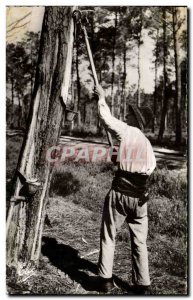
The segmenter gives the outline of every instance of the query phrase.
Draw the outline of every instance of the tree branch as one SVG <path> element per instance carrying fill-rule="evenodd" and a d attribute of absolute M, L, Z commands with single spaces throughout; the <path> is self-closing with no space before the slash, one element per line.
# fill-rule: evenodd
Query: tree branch
<path fill-rule="evenodd" d="M 30 23 L 29 21 L 25 23 L 18 26 L 15 26 L 8 30 L 7 33 L 8 33 L 14 30 L 15 29 L 21 28 Z"/>
<path fill-rule="evenodd" d="M 32 12 L 27 13 L 23 18 L 22 16 L 22 18 L 15 21 L 8 25 L 7 27 L 9 27 L 13 25 L 16 25 L 20 22 L 26 18 L 30 15 L 31 15 Z"/>

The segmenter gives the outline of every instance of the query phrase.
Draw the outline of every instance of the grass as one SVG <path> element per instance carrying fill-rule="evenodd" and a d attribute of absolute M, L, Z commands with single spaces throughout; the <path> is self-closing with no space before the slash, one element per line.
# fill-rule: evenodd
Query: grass
<path fill-rule="evenodd" d="M 50 197 L 47 212 L 51 225 L 45 225 L 43 236 L 43 245 L 39 268 L 33 272 L 32 276 L 24 282 L 19 282 L 16 275 L 8 275 L 7 287 L 10 294 L 61 294 L 76 295 L 99 294 L 95 292 L 89 292 L 86 288 L 87 276 L 92 275 L 96 270 L 96 265 L 98 258 L 98 253 L 85 258 L 85 262 L 77 257 L 86 255 L 90 252 L 99 248 L 100 224 L 104 198 L 110 187 L 115 168 L 111 163 L 100 162 L 96 163 L 76 163 L 70 161 L 55 168 L 50 189 Z M 187 179 L 183 172 L 172 171 L 158 167 L 151 178 L 150 193 L 151 197 L 148 204 L 149 214 L 149 233 L 148 242 L 150 273 L 152 281 L 152 294 L 157 295 L 187 295 Z M 131 246 L 127 227 L 125 223 L 122 230 L 118 232 L 114 266 L 114 274 L 123 281 L 131 282 L 131 261 L 130 256 Z M 19 138 L 13 137 L 8 140 L 7 160 L 8 175 L 13 174 L 13 169 L 16 164 L 12 160 L 16 158 L 16 146 L 19 150 Z M 124 289 L 115 291 L 116 295 L 127 293 Z M 15 152 L 12 156 L 10 152 Z"/>
<path fill-rule="evenodd" d="M 54 173 L 52 182 L 50 192 L 52 196 L 57 197 L 58 193 L 58 189 L 60 192 L 59 196 L 65 196 L 68 191 L 71 190 L 70 194 L 68 199 L 76 204 L 78 204 L 85 208 L 95 212 L 101 211 L 101 204 L 103 203 L 104 195 L 109 191 L 111 184 L 111 178 L 113 174 L 113 167 L 110 163 L 106 165 L 103 163 L 83 163 L 85 164 L 70 162 L 68 164 L 60 167 L 56 169 Z M 57 177 L 57 186 L 55 183 Z M 70 174 L 70 176 L 66 176 L 66 174 Z M 74 193 L 75 190 L 79 192 Z M 63 181 L 65 177 L 66 181 Z M 67 168 L 67 173 L 65 172 Z"/>

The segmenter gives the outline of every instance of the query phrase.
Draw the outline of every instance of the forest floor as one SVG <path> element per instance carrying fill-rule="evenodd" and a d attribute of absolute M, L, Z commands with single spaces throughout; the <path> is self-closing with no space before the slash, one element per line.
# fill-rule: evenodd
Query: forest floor
<path fill-rule="evenodd" d="M 42 250 L 39 268 L 33 271 L 24 278 L 18 278 L 7 275 L 7 289 L 9 294 L 35 294 L 42 295 L 46 294 L 59 295 L 96 295 L 100 292 L 90 290 L 88 283 L 89 276 L 96 274 L 98 257 L 101 216 L 104 198 L 111 185 L 112 177 L 115 170 L 113 164 L 102 161 L 95 163 L 88 162 L 86 163 L 69 161 L 56 166 L 51 184 L 49 204 L 47 208 L 48 219 L 45 225 L 42 242 Z M 180 165 L 168 167 L 161 159 L 152 178 L 151 199 L 148 204 L 149 212 L 149 232 L 148 241 L 149 261 L 153 295 L 187 295 L 187 289 L 187 173 L 185 160 L 180 161 Z M 127 226 L 125 224 L 117 236 L 114 267 L 114 276 L 117 286 L 111 294 L 118 295 L 130 294 L 131 274 L 131 249 Z M 7 179 L 11 178 L 15 169 L 22 138 L 17 136 L 7 138 Z M 175 156 L 180 157 L 181 154 Z"/>

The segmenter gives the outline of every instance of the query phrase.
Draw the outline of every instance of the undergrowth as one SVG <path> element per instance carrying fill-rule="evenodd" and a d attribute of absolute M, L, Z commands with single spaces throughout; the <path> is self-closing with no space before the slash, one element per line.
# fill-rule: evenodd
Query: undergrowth
<path fill-rule="evenodd" d="M 114 164 L 101 162 L 97 163 L 80 163 L 68 162 L 54 169 L 50 190 L 50 200 L 47 212 L 51 223 L 51 227 L 45 227 L 44 233 L 49 237 L 53 237 L 57 239 L 63 239 L 58 246 L 58 253 L 55 253 L 55 248 L 53 248 L 53 253 L 55 261 L 61 255 L 65 256 L 61 252 L 65 245 L 70 245 L 72 250 L 75 249 L 85 252 L 98 248 L 101 217 L 102 210 L 105 196 L 111 187 L 111 183 L 115 170 Z M 188 292 L 186 288 L 187 278 L 187 179 L 183 173 L 168 170 L 167 167 L 161 169 L 159 166 L 151 176 L 149 189 L 150 195 L 150 199 L 148 203 L 149 219 L 148 249 L 149 251 L 150 273 L 152 280 L 152 289 L 154 295 L 178 295 L 184 295 Z M 42 252 L 39 268 L 30 279 L 19 285 L 15 282 L 15 278 L 8 273 L 8 280 L 7 285 L 11 291 L 16 294 L 22 293 L 39 294 L 86 294 L 86 292 L 76 281 L 72 275 L 72 269 L 64 270 L 57 264 L 54 265 L 54 260 L 50 259 Z M 122 230 L 118 232 L 117 239 L 118 249 L 115 258 L 115 272 L 121 279 L 127 273 L 131 272 L 131 264 L 127 250 L 130 244 L 129 233 L 125 223 Z M 16 163 L 21 142 L 20 138 L 14 142 L 8 139 L 7 166 L 7 175 L 9 179 L 12 176 Z M 88 259 L 97 262 L 97 255 Z"/>

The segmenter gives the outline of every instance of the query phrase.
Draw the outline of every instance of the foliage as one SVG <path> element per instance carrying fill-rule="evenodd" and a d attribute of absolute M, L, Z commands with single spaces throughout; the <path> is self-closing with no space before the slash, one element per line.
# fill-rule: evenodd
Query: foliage
<path fill-rule="evenodd" d="M 174 50 L 174 39 L 172 26 L 172 19 L 173 7 L 157 7 L 95 6 L 81 6 L 81 10 L 89 10 L 88 16 L 88 22 L 86 26 L 96 68 L 99 80 L 110 99 L 108 102 L 115 116 L 123 119 L 129 103 L 148 104 L 154 111 L 156 117 L 152 131 L 157 132 L 160 127 L 172 128 L 172 132 L 176 132 L 176 112 L 174 108 L 174 102 L 177 87 L 175 83 Z M 13 102 L 16 106 L 20 100 L 20 106 L 25 109 L 19 111 L 18 118 L 24 118 L 22 122 L 18 122 L 18 126 L 25 126 L 25 122 L 27 117 L 29 104 L 32 95 L 35 70 L 38 54 L 39 33 L 27 32 L 25 39 L 15 44 L 7 44 L 7 120 L 8 126 L 16 126 L 15 121 L 13 123 L 13 117 L 15 109 Z M 81 127 L 81 122 L 88 127 L 95 126 L 99 134 L 101 130 L 95 107 L 86 102 L 90 98 L 89 94 L 93 88 L 93 81 L 82 31 L 80 30 L 80 26 L 77 26 L 74 47 L 74 51 L 72 75 L 72 86 L 69 95 L 69 103 L 73 104 L 76 109 L 80 110 L 80 120 L 76 123 Z M 151 38 L 152 52 L 152 57 L 150 63 L 154 62 L 155 80 L 155 89 L 150 96 L 147 103 L 147 93 L 142 90 L 141 85 L 141 69 L 143 66 L 143 60 L 140 53 L 141 49 L 147 44 L 146 37 Z M 178 37 L 181 48 L 180 56 L 182 57 L 183 63 L 186 59 L 187 43 L 187 11 L 183 14 L 177 14 Z M 188 114 L 183 112 L 187 110 L 187 76 L 184 75 L 185 70 L 182 65 L 181 81 L 182 81 L 181 121 L 181 132 L 185 129 Z M 165 88 L 168 99 L 167 109 L 164 114 L 165 122 L 160 122 L 163 110 L 164 92 Z M 137 70 L 138 77 L 134 85 L 128 81 L 128 73 Z M 163 40 L 163 11 L 165 11 L 166 19 L 166 27 L 165 42 Z M 164 42 L 167 47 L 167 51 L 163 52 L 163 46 Z M 163 68 L 165 58 L 165 76 L 163 73 Z M 160 139 L 164 140 L 164 137 L 160 135 Z M 167 82 L 163 79 L 167 76 Z"/>
<path fill-rule="evenodd" d="M 12 43 L 6 45 L 6 58 L 7 62 L 6 66 L 7 86 L 7 93 L 9 100 L 9 104 L 7 107 L 7 124 L 9 127 L 10 123 L 12 127 L 17 127 L 16 121 L 14 116 L 16 112 L 14 105 L 19 106 L 18 121 L 19 127 L 25 128 L 30 103 L 32 95 L 33 87 L 35 76 L 36 65 L 38 56 L 39 46 L 39 33 L 27 32 L 25 38 L 20 42 L 16 44 Z M 15 124 L 12 124 L 13 119 Z"/>

